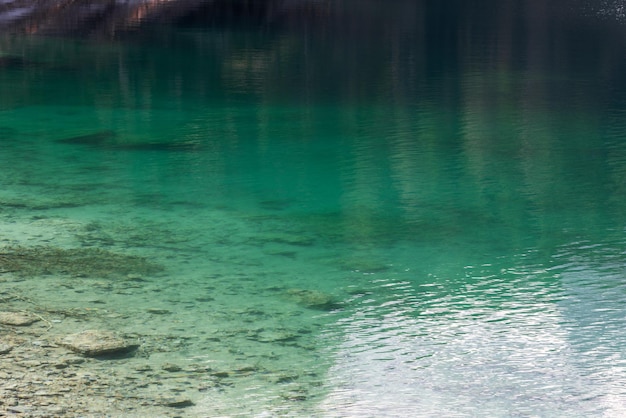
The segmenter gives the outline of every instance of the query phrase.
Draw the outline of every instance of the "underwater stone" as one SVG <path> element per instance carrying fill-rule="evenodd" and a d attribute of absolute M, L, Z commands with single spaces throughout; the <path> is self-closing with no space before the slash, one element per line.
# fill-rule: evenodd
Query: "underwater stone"
<path fill-rule="evenodd" d="M 179 366 L 171 363 L 167 363 L 162 366 L 162 369 L 168 372 L 178 372 L 182 370 L 183 369 Z"/>
<path fill-rule="evenodd" d="M 59 342 L 61 345 L 73 351 L 89 357 L 95 357 L 126 353 L 132 351 L 139 347 L 139 344 L 131 342 L 121 337 L 110 331 L 92 330 L 88 330 L 75 334 L 69 335 Z"/>
<path fill-rule="evenodd" d="M 257 239 L 263 243 L 269 243 L 282 244 L 294 246 L 303 247 L 312 246 L 314 243 L 314 239 L 310 237 L 303 235 L 292 233 L 276 233 L 270 234 L 263 235 L 257 238 Z"/>
<path fill-rule="evenodd" d="M 300 375 L 293 373 L 282 373 L 274 377 L 273 381 L 275 382 L 273 383 L 290 383 L 295 381 L 299 379 Z"/>
<path fill-rule="evenodd" d="M 151 366 L 146 364 L 141 364 L 143 365 L 138 365 L 134 367 L 134 370 L 140 372 L 145 372 L 152 371 L 152 367 Z"/>
<path fill-rule="evenodd" d="M 163 267 L 142 257 L 120 254 L 96 248 L 83 248 L 67 249 L 45 246 L 35 247 L 5 247 L 0 255 L 0 270 L 9 271 L 19 277 L 30 277 L 38 275 L 63 274 L 75 277 L 110 278 L 123 278 L 129 275 L 148 275 L 163 272 Z"/>
<path fill-rule="evenodd" d="M 16 326 L 25 326 L 30 325 L 35 322 L 39 320 L 39 319 L 27 313 L 13 312 L 0 312 L 0 324 Z"/>
<path fill-rule="evenodd" d="M 333 296 L 319 291 L 302 289 L 291 289 L 287 291 L 287 296 L 293 301 L 298 304 L 308 308 L 327 310 L 336 309 L 338 305 Z"/>
<path fill-rule="evenodd" d="M 148 313 L 160 315 L 170 314 L 172 312 L 166 309 L 152 308 L 148 308 L 147 311 Z"/>
<path fill-rule="evenodd" d="M 133 273 L 126 275 L 126 280 L 130 281 L 139 282 L 145 282 L 146 280 L 142 278 L 142 276 L 138 274 L 131 274 Z"/>
<path fill-rule="evenodd" d="M 13 347 L 7 344 L 0 344 L 0 355 L 5 354 L 6 354 L 12 351 Z"/>
<path fill-rule="evenodd" d="M 275 331 L 263 331 L 256 335 L 250 337 L 249 339 L 264 343 L 282 343 L 294 341 L 298 339 L 300 335 L 284 330 L 277 330 Z"/>
<path fill-rule="evenodd" d="M 194 404 L 191 400 L 191 399 L 183 397 L 179 397 L 181 398 L 166 398 L 162 399 L 160 403 L 165 406 L 176 408 L 181 408 L 193 406 Z"/>

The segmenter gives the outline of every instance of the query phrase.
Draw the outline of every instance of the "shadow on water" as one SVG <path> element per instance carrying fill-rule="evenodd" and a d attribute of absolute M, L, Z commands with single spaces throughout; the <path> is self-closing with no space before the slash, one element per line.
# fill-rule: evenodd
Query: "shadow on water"
<path fill-rule="evenodd" d="M 80 145 L 84 145 L 98 147 L 110 142 L 116 138 L 117 134 L 113 131 L 108 130 L 95 133 L 82 135 L 61 139 L 56 141 L 59 143 L 65 144 Z"/>
<path fill-rule="evenodd" d="M 202 146 L 196 143 L 157 142 L 141 143 L 136 143 L 120 142 L 116 141 L 118 136 L 116 132 L 112 131 L 103 131 L 95 133 L 83 135 L 57 140 L 56 143 L 86 146 L 102 151 L 152 151 L 175 152 L 198 152 L 202 150 Z"/>

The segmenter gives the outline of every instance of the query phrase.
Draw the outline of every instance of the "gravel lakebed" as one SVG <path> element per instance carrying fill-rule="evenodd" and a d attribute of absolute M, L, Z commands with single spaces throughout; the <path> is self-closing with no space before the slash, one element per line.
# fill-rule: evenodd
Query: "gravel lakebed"
<path fill-rule="evenodd" d="M 183 410 L 195 406 L 194 400 L 206 387 L 195 385 L 186 378 L 201 373 L 210 373 L 209 370 L 185 369 L 174 364 L 163 364 L 158 368 L 141 359 L 139 339 L 130 335 L 121 337 L 109 331 L 92 330 L 71 334 L 58 334 L 53 323 L 41 316 L 27 311 L 2 311 L 0 315 L 0 402 L 0 416 L 58 417 L 63 416 L 156 416 L 171 417 L 187 415 Z"/>
<path fill-rule="evenodd" d="M 228 417 L 251 416 L 308 416 L 319 395 L 325 370 L 315 353 L 317 329 L 321 325 L 302 320 L 314 315 L 321 324 L 328 312 L 336 308 L 335 300 L 322 292 L 287 286 L 260 286 L 245 299 L 240 296 L 241 279 L 246 279 L 248 266 L 226 257 L 194 276 L 172 268 L 180 252 L 146 255 L 121 239 L 119 245 L 101 246 L 103 228 L 58 218 L 15 219 L 0 225 L 4 234 L 0 240 L 0 416 L 47 417 Z"/>

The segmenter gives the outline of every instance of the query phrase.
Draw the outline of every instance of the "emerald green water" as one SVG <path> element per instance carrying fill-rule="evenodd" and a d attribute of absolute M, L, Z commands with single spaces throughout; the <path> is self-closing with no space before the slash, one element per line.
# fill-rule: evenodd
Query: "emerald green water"
<path fill-rule="evenodd" d="M 623 78 L 626 33 L 623 25 L 586 15 L 536 20 L 529 5 L 527 17 L 505 7 L 481 23 L 432 10 L 405 27 L 396 15 L 379 18 L 387 25 L 370 33 L 321 24 L 307 28 L 166 26 L 110 41 L 9 35 L 0 40 L 0 54 L 24 58 L 18 64 L 0 66 L 0 239 L 3 245 L 99 248 L 115 253 L 141 256 L 164 267 L 164 272 L 143 275 L 140 282 L 55 274 L 14 282 L 3 272 L 3 292 L 25 292 L 40 305 L 95 310 L 101 326 L 168 342 L 150 351 L 150 361 L 208 365 L 231 374 L 227 385 L 194 392 L 189 416 L 573 416 L 619 416 L 626 408 L 626 87 Z M 197 386 L 209 379 L 198 373 Z"/>

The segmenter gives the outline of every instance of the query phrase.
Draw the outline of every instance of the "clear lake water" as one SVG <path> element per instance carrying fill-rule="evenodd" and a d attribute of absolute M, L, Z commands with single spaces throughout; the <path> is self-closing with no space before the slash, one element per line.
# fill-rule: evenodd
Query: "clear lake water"
<path fill-rule="evenodd" d="M 113 277 L 46 269 L 15 281 L 11 271 L 0 274 L 2 292 L 19 292 L 40 305 L 96 311 L 92 324 L 165 342 L 145 351 L 151 361 L 206 365 L 229 374 L 227 385 L 195 394 L 192 416 L 311 416 L 328 417 L 501 416 L 623 416 L 626 406 L 626 24 L 618 7 L 602 9 L 530 0 L 450 7 L 426 1 L 400 2 L 396 9 L 373 0 L 353 13 L 320 6 L 328 15 L 296 10 L 276 21 L 240 18 L 223 24 L 201 19 L 149 24 L 114 38 L 6 33 L 0 39 L 0 244 L 5 248 L 28 247 L 96 250 L 112 254 L 141 257 L 158 267 Z"/>

